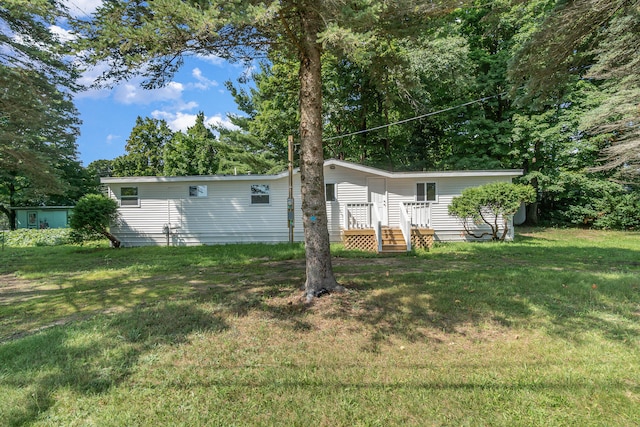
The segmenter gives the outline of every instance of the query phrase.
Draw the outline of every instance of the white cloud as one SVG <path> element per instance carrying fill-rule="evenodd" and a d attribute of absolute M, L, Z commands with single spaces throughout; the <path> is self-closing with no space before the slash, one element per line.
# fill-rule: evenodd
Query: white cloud
<path fill-rule="evenodd" d="M 187 129 L 195 124 L 196 116 L 195 114 L 187 114 L 179 111 L 177 112 L 163 111 L 159 110 L 155 110 L 150 114 L 153 118 L 166 121 L 170 129 L 174 131 L 186 131 Z"/>
<path fill-rule="evenodd" d="M 107 63 L 101 63 L 83 71 L 77 83 L 89 89 L 79 92 L 75 95 L 76 99 L 86 98 L 93 99 L 98 99 L 107 98 L 113 90 L 109 88 L 97 88 L 91 87 L 96 81 L 108 68 Z"/>
<path fill-rule="evenodd" d="M 200 54 L 196 55 L 196 57 L 201 60 L 208 63 L 215 65 L 224 65 L 226 62 L 226 60 L 218 56 L 212 55 L 205 55 Z"/>
<path fill-rule="evenodd" d="M 192 76 L 198 81 L 192 85 L 194 87 L 201 90 L 205 90 L 211 87 L 215 87 L 219 85 L 217 81 L 208 79 L 204 76 L 199 68 L 194 68 L 192 71 Z"/>
<path fill-rule="evenodd" d="M 219 126 L 227 129 L 238 130 L 239 128 L 232 123 L 229 119 L 218 114 L 214 116 L 208 117 L 205 118 L 205 123 L 209 126 Z"/>
<path fill-rule="evenodd" d="M 122 104 L 129 105 L 133 104 L 140 105 L 146 105 L 160 101 L 180 101 L 185 86 L 177 82 L 169 82 L 166 86 L 156 89 L 150 90 L 146 90 L 141 87 L 139 79 L 133 79 L 121 85 L 117 86 L 114 90 L 113 96 L 115 101 Z"/>
<path fill-rule="evenodd" d="M 107 145 L 109 145 L 113 144 L 114 141 L 121 139 L 121 136 L 117 135 L 109 134 L 108 136 L 107 134 L 106 141 Z"/>
<path fill-rule="evenodd" d="M 49 27 L 49 31 L 53 34 L 57 36 L 60 41 L 64 43 L 70 41 L 74 40 L 77 36 L 74 34 L 69 30 L 61 27 L 57 25 L 52 25 Z"/>
<path fill-rule="evenodd" d="M 110 97 L 117 103 L 127 105 L 148 105 L 155 102 L 173 101 L 178 103 L 182 103 L 181 98 L 186 86 L 176 81 L 169 82 L 166 86 L 157 89 L 147 90 L 141 87 L 143 77 L 135 77 L 125 82 L 113 85 L 113 87 L 92 87 L 96 82 L 109 68 L 108 63 L 103 62 L 84 71 L 78 81 L 79 84 L 89 89 L 76 94 L 76 99 L 86 98 L 95 99 L 102 99 Z"/>
<path fill-rule="evenodd" d="M 193 110 L 199 107 L 199 104 L 195 101 L 188 101 L 190 102 L 185 102 L 181 103 L 178 105 L 176 105 L 176 111 L 186 111 Z"/>
<path fill-rule="evenodd" d="M 180 112 L 181 111 L 175 112 L 156 110 L 151 113 L 152 117 L 161 120 L 165 120 L 171 130 L 184 132 L 196 123 L 197 114 L 191 114 Z M 205 117 L 205 124 L 209 127 L 214 126 L 221 126 L 230 129 L 236 129 L 238 128 L 227 119 L 218 114 L 210 117 Z"/>
<path fill-rule="evenodd" d="M 117 84 L 112 87 L 92 87 L 96 82 L 108 69 L 109 65 L 105 61 L 84 71 L 78 80 L 79 84 L 89 89 L 76 94 L 76 99 L 88 98 L 93 99 L 102 99 L 112 97 L 114 102 L 126 105 L 147 105 L 157 102 L 174 102 L 173 110 L 178 111 L 192 110 L 199 106 L 195 101 L 186 102 L 182 100 L 185 91 L 196 89 L 201 90 L 217 86 L 218 83 L 203 76 L 199 70 L 195 69 L 192 74 L 197 81 L 183 84 L 179 82 L 173 81 L 160 88 L 149 90 L 142 88 L 143 77 L 135 77 L 125 82 Z"/>

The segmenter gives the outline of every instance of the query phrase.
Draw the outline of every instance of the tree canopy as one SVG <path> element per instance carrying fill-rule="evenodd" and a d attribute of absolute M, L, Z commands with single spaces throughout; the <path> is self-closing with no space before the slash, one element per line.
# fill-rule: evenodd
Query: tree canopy
<path fill-rule="evenodd" d="M 54 194 L 58 200 L 76 199 L 83 190 L 83 183 L 86 179 L 77 159 L 77 149 L 75 142 L 80 122 L 72 98 L 73 92 L 77 89 L 75 81 L 77 73 L 70 60 L 65 58 L 65 46 L 48 27 L 59 19 L 66 17 L 66 10 L 61 2 L 38 0 L 30 2 L 7 0 L 0 5 L 0 209 L 9 219 L 9 224 L 14 225 L 14 216 L 9 207 L 30 203 L 43 203 Z"/>
<path fill-rule="evenodd" d="M 597 105 L 588 113 L 581 116 L 580 129 L 585 133 L 608 136 L 609 141 L 601 150 L 603 162 L 594 170 L 616 170 L 622 180 L 638 181 L 640 174 L 640 111 L 637 106 L 640 95 L 640 57 L 636 48 L 640 43 L 640 2 L 636 0 L 583 0 L 579 1 L 559 1 L 547 14 L 546 18 L 518 52 L 510 71 L 510 76 L 516 87 L 523 83 L 525 88 L 520 102 L 535 100 L 539 103 L 561 100 L 576 77 L 597 82 L 599 91 Z"/>
<path fill-rule="evenodd" d="M 74 239 L 78 241 L 90 240 L 95 238 L 96 236 L 105 237 L 109 239 L 113 247 L 120 247 L 121 242 L 113 235 L 109 231 L 111 225 L 115 223 L 118 219 L 118 203 L 114 200 L 101 194 L 90 194 L 81 198 L 77 203 L 69 220 L 69 224 L 74 234 Z"/>

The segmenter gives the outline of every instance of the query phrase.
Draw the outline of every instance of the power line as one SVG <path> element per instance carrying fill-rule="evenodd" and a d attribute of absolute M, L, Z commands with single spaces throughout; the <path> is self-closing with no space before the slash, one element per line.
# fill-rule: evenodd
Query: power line
<path fill-rule="evenodd" d="M 478 99 L 461 104 L 425 114 L 410 118 L 387 124 L 368 129 L 366 129 L 345 134 L 324 139 L 326 141 L 347 137 L 364 133 L 378 130 L 392 126 L 397 125 L 403 124 L 412 121 L 417 120 L 449 111 L 466 106 L 481 102 L 507 94 L 507 92 L 502 92 L 502 93 Z"/>
<path fill-rule="evenodd" d="M 81 16 L 86 17 L 90 15 L 90 13 L 88 13 L 80 6 L 76 2 L 72 0 L 68 0 L 67 3 L 73 7 L 79 12 L 83 15 L 78 15 Z"/>

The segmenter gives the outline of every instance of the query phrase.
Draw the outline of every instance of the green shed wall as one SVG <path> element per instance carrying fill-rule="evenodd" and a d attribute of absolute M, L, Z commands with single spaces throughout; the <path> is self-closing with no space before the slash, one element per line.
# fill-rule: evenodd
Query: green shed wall
<path fill-rule="evenodd" d="M 16 228 L 64 228 L 68 227 L 68 219 L 72 210 L 72 209 L 21 209 L 16 211 Z M 31 222 L 28 220 L 32 215 Z M 35 219 L 33 216 L 35 213 Z"/>

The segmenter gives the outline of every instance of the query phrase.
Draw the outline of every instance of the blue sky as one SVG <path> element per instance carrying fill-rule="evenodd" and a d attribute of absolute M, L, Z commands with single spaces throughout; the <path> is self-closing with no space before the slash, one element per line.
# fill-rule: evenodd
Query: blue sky
<path fill-rule="evenodd" d="M 210 59 L 190 58 L 169 84 L 162 88 L 154 90 L 143 90 L 140 85 L 141 79 L 133 79 L 109 89 L 91 90 L 77 94 L 74 101 L 83 122 L 80 129 L 81 133 L 77 141 L 79 153 L 84 166 L 95 160 L 102 159 L 112 159 L 124 153 L 124 147 L 138 116 L 160 119 L 164 119 L 173 131 L 184 130 L 195 123 L 196 116 L 201 110 L 205 115 L 207 124 L 225 125 L 230 126 L 227 113 L 239 113 L 231 95 L 223 85 L 226 80 L 234 81 L 244 72 L 243 68 L 236 65 Z M 101 70 L 97 69 L 84 75 L 83 82 L 90 82 Z"/>
<path fill-rule="evenodd" d="M 162 88 L 154 90 L 143 90 L 140 85 L 142 79 L 136 78 L 107 89 L 92 89 L 76 94 L 74 101 L 83 123 L 80 128 L 81 134 L 77 140 L 80 159 L 85 166 L 97 159 L 112 159 L 125 153 L 124 147 L 138 116 L 164 119 L 173 131 L 184 130 L 195 123 L 196 116 L 201 110 L 205 115 L 207 124 L 230 125 L 227 117 L 228 113 L 238 113 L 237 107 L 231 95 L 224 86 L 224 82 L 228 80 L 234 81 L 246 71 L 242 66 L 228 63 L 214 57 L 194 57 L 188 59 L 169 84 Z M 73 13 L 80 16 L 92 13 L 100 4 L 102 0 L 64 0 Z M 104 65 L 99 65 L 83 73 L 80 83 L 88 85 L 105 70 Z M 55 26 L 51 29 L 64 38 L 68 33 L 61 27 Z"/>

